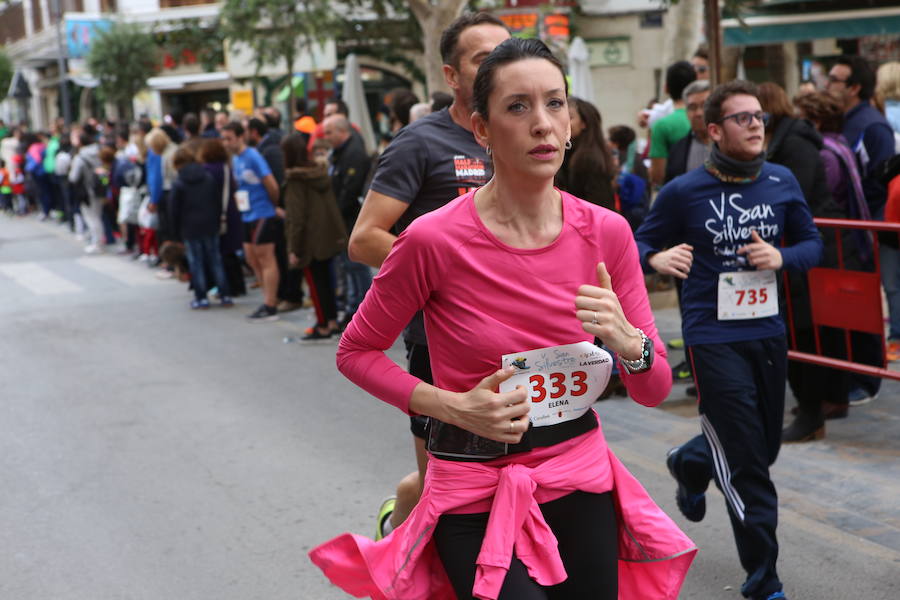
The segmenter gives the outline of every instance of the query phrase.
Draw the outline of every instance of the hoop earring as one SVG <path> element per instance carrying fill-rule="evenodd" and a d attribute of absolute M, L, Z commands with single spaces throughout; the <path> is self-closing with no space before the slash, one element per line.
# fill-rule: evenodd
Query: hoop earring
<path fill-rule="evenodd" d="M 485 147 L 485 151 L 488 156 L 490 156 L 492 153 L 491 147 L 492 146 L 488 145 Z"/>
<path fill-rule="evenodd" d="M 571 139 L 568 139 L 565 144 L 565 147 L 567 150 L 572 148 L 573 146 Z"/>

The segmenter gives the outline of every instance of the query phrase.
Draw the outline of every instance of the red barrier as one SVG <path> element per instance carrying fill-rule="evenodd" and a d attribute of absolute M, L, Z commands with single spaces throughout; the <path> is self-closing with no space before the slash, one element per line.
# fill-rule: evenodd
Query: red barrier
<path fill-rule="evenodd" d="M 838 256 L 838 268 L 814 268 L 808 272 L 810 303 L 816 350 L 815 354 L 798 351 L 788 276 L 784 274 L 787 302 L 787 312 L 790 341 L 789 359 L 879 377 L 900 380 L 900 372 L 887 369 L 885 362 L 881 367 L 854 362 L 849 332 L 854 331 L 879 335 L 885 345 L 884 318 L 882 307 L 880 269 L 880 250 L 875 232 L 885 231 L 900 234 L 900 223 L 816 218 L 814 223 L 821 228 L 834 229 Z M 845 269 L 843 258 L 843 241 L 840 232 L 845 229 L 867 231 L 872 241 L 874 272 L 860 271 Z M 819 328 L 824 326 L 843 330 L 847 355 L 847 360 L 823 356 Z"/>

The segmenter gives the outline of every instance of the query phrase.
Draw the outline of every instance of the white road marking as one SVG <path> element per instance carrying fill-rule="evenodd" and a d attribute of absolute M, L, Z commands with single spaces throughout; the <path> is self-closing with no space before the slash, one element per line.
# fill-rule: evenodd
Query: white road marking
<path fill-rule="evenodd" d="M 58 275 L 46 268 L 34 262 L 22 262 L 0 265 L 0 272 L 37 295 L 52 295 L 85 291 L 82 287 Z"/>
<path fill-rule="evenodd" d="M 160 283 L 147 268 L 140 268 L 131 262 L 117 256 L 85 256 L 74 260 L 78 265 L 95 271 L 130 286 L 141 285 L 150 285 Z"/>

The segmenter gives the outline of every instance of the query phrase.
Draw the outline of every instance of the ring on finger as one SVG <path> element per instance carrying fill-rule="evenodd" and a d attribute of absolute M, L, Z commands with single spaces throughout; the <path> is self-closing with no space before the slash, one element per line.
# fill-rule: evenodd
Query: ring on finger
<path fill-rule="evenodd" d="M 593 325 L 597 325 L 598 323 L 598 319 L 599 315 L 597 311 L 594 311 L 593 313 L 593 317 L 591 323 Z"/>
<path fill-rule="evenodd" d="M 513 420 L 510 420 L 509 423 L 509 433 L 511 434 L 515 432 L 515 424 Z"/>

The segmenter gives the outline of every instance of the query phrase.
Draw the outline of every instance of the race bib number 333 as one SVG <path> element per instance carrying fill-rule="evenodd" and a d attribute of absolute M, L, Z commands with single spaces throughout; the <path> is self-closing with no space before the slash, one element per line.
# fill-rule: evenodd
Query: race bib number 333
<path fill-rule="evenodd" d="M 771 270 L 763 271 L 749 271 L 720 273 L 718 285 L 718 320 L 739 320 L 754 319 L 778 315 L 778 296 L 776 278 L 776 272 Z"/>
<path fill-rule="evenodd" d="M 573 344 L 563 345 L 504 355 L 502 359 L 502 367 L 514 366 L 518 372 L 500 385 L 500 392 L 512 391 L 520 385 L 528 389 L 531 404 L 530 421 L 536 427 L 551 425 L 578 418 L 588 410 L 608 384 L 613 362 L 609 353 L 589 342 L 580 342 Z"/>

